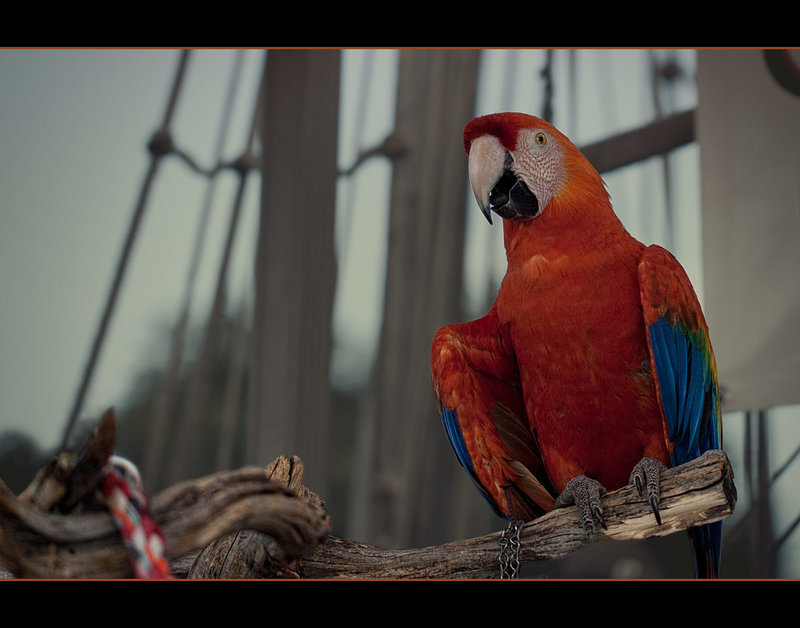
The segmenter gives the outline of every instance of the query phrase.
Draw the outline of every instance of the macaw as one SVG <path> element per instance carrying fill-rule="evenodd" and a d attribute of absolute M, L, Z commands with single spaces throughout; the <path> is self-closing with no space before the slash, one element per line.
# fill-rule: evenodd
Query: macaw
<path fill-rule="evenodd" d="M 721 415 L 715 360 L 699 301 L 682 266 L 665 248 L 645 245 L 630 235 L 614 212 L 602 177 L 572 142 L 547 121 L 523 113 L 499 113 L 476 118 L 465 125 L 464 136 L 470 184 L 479 207 L 491 225 L 493 213 L 501 217 L 508 268 L 489 313 L 474 321 L 447 325 L 436 332 L 431 349 L 432 382 L 446 434 L 459 461 L 496 514 L 508 520 L 528 521 L 555 508 L 576 504 L 587 534 L 595 534 L 595 521 L 605 528 L 599 496 L 629 483 L 648 499 L 659 525 L 659 475 L 663 468 L 679 465 L 721 446 Z M 718 577 L 720 564 L 721 521 L 690 529 L 696 574 L 700 577 Z"/>

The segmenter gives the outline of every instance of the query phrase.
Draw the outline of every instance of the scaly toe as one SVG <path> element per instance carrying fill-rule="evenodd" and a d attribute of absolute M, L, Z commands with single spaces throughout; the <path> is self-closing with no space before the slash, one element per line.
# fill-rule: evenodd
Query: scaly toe
<path fill-rule="evenodd" d="M 605 494 L 606 490 L 600 483 L 593 479 L 585 476 L 577 476 L 568 482 L 563 491 L 556 500 L 556 508 L 574 505 L 578 508 L 578 513 L 587 536 L 592 536 L 596 533 L 595 520 L 604 529 L 608 529 L 603 519 L 603 512 L 600 500 L 601 495 Z"/>
<path fill-rule="evenodd" d="M 661 520 L 659 508 L 660 490 L 660 472 L 666 468 L 662 462 L 652 458 L 643 458 L 634 467 L 630 476 L 629 482 L 634 485 L 639 495 L 643 497 L 646 489 L 646 497 L 650 504 L 658 525 L 661 525 Z"/>

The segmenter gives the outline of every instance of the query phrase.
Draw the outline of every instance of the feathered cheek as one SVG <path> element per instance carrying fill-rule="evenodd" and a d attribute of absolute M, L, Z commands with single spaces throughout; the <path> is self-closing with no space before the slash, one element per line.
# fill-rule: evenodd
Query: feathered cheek
<path fill-rule="evenodd" d="M 534 159 L 529 170 L 531 174 L 528 186 L 537 199 L 539 207 L 539 214 L 543 213 L 547 208 L 557 191 L 563 178 L 562 169 L 559 164 L 559 159 L 553 159 L 553 154 L 547 156 L 541 155 L 538 159 Z"/>

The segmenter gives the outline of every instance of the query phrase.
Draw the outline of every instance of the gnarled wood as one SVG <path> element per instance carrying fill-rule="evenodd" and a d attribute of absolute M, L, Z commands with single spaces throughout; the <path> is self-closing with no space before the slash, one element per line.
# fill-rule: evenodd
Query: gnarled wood
<path fill-rule="evenodd" d="M 112 456 L 116 432 L 114 412 L 111 408 L 101 418 L 82 454 L 62 452 L 38 472 L 29 486 L 18 497 L 0 480 L 0 565 L 18 577 L 83 578 L 120 578 L 134 575 L 120 535 L 98 489 L 105 468 Z M 265 469 L 250 467 L 175 484 L 157 495 L 150 501 L 150 514 L 163 534 L 168 555 L 176 560 L 174 570 L 179 577 L 188 572 L 185 556 L 235 532 L 250 540 L 250 555 L 260 557 L 256 564 L 271 563 L 278 574 L 304 553 L 312 549 L 328 535 L 331 524 L 321 500 L 302 486 L 303 465 L 299 458 L 280 457 Z M 232 571 L 227 577 L 242 577 L 248 574 Z"/>
<path fill-rule="evenodd" d="M 202 550 L 188 571 L 188 578 L 209 578 L 222 579 L 245 578 L 298 578 L 297 565 L 292 556 L 287 556 L 284 546 L 266 532 L 247 529 L 219 538 Z M 280 457 L 267 467 L 266 474 L 271 480 L 286 486 L 295 493 L 325 507 L 319 497 L 302 485 L 304 467 L 302 461 L 297 457 L 288 458 Z"/>
<path fill-rule="evenodd" d="M 326 537 L 330 529 L 330 520 L 321 505 L 298 495 L 285 485 L 268 478 L 264 469 L 249 467 L 176 484 L 151 499 L 151 513 L 164 535 L 169 556 L 177 557 L 206 546 L 217 538 L 243 529 L 254 530 L 269 535 L 280 548 L 285 561 L 291 561 L 313 548 Z M 103 511 L 65 514 L 40 511 L 33 505 L 16 497 L 5 484 L 0 481 L 0 562 L 17 577 L 78 578 L 128 578 L 133 573 L 119 535 L 109 514 Z"/>

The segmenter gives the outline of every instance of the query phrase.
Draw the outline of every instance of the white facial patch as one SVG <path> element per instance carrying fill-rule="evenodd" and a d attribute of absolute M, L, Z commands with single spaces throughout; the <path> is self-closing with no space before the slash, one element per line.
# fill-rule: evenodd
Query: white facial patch
<path fill-rule="evenodd" d="M 563 150 L 560 142 L 547 131 L 543 129 L 525 129 L 520 132 L 514 154 L 514 172 L 523 179 L 528 187 L 539 201 L 540 211 L 544 211 L 547 206 L 562 184 L 565 174 L 563 159 Z"/>

